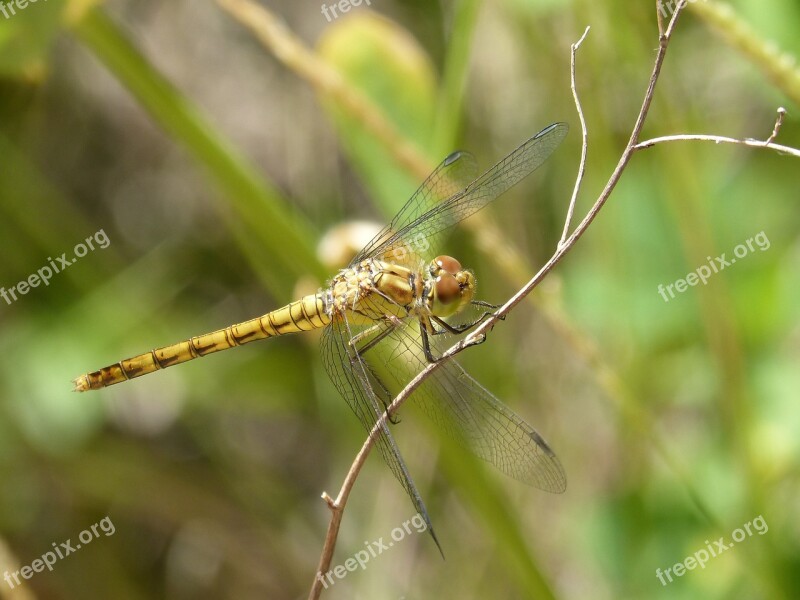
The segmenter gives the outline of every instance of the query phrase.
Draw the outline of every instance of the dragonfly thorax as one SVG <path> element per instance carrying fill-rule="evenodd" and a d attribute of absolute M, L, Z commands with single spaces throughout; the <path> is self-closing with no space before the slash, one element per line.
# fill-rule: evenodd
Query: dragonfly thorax
<path fill-rule="evenodd" d="M 417 297 L 422 295 L 421 278 L 415 278 L 413 271 L 405 267 L 388 262 L 372 259 L 367 259 L 339 272 L 332 280 L 328 290 L 324 292 L 326 312 L 330 316 L 347 314 L 347 318 L 353 323 L 370 322 L 390 316 L 403 318 L 407 316 Z"/>
<path fill-rule="evenodd" d="M 374 261 L 366 260 L 352 268 L 344 269 L 337 274 L 331 282 L 326 304 L 329 313 L 340 313 L 353 308 L 368 295 L 373 288 L 376 274 L 379 270 Z"/>
<path fill-rule="evenodd" d="M 475 278 L 471 271 L 463 269 L 457 260 L 448 256 L 438 256 L 426 266 L 415 269 L 392 263 L 373 259 L 367 259 L 349 268 L 339 272 L 324 295 L 325 311 L 329 316 L 348 314 L 350 319 L 380 319 L 391 315 L 402 318 L 411 313 L 429 314 L 444 318 L 457 313 L 472 301 L 475 293 Z"/>

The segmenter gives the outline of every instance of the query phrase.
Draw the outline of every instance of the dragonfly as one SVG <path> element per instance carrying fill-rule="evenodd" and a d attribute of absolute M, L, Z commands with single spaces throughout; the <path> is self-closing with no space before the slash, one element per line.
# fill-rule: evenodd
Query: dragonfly
<path fill-rule="evenodd" d="M 484 207 L 539 167 L 555 150 L 569 131 L 566 123 L 553 123 L 533 136 L 480 176 L 474 156 L 461 150 L 446 157 L 393 218 L 323 289 L 256 318 L 129 358 L 99 370 L 81 375 L 74 380 L 75 391 L 97 390 L 200 357 L 254 341 L 309 330 L 324 329 L 321 344 L 323 364 L 335 387 L 369 433 L 380 422 L 375 443 L 389 468 L 402 485 L 441 550 L 426 509 L 390 429 L 398 423 L 387 411 L 396 391 L 431 362 L 443 361 L 410 397 L 448 436 L 513 479 L 556 494 L 566 489 L 566 478 L 562 465 L 541 434 L 476 381 L 452 358 L 441 359 L 442 341 L 464 334 L 489 317 L 497 306 L 476 299 L 476 276 L 452 256 L 434 253 L 454 226 Z"/>

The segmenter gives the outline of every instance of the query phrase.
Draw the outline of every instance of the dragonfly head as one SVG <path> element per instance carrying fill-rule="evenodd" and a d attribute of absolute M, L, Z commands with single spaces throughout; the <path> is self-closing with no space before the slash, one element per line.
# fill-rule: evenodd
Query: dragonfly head
<path fill-rule="evenodd" d="M 457 313 L 473 300 L 475 290 L 475 278 L 472 272 L 463 269 L 459 261 L 449 256 L 443 255 L 435 258 L 430 264 L 429 270 L 432 277 L 432 295 L 431 310 L 436 316 L 446 317 Z"/>

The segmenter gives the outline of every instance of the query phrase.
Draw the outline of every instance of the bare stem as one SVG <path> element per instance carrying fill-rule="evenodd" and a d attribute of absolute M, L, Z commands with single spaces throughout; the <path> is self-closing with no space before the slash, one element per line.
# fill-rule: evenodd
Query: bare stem
<path fill-rule="evenodd" d="M 786 109 L 780 106 L 777 110 L 777 114 L 776 121 L 771 134 L 769 138 L 764 142 L 767 144 L 772 143 L 776 139 L 784 120 L 786 113 Z"/>
<path fill-rule="evenodd" d="M 749 147 L 770 149 L 800 158 L 800 150 L 780 144 L 776 144 L 772 141 L 777 137 L 784 118 L 787 111 L 781 106 L 777 111 L 778 115 L 772 132 L 768 138 L 764 141 L 752 139 L 739 139 L 716 135 L 696 134 L 683 134 L 657 137 L 636 144 L 634 150 L 641 150 L 646 149 L 661 143 L 680 141 L 710 141 L 717 144 L 724 143 L 741 145 Z"/>
<path fill-rule="evenodd" d="M 575 43 L 571 45 L 571 88 L 578 115 L 580 120 L 582 132 L 582 145 L 581 156 L 578 173 L 572 195 L 569 205 L 562 235 L 558 245 L 559 247 L 563 246 L 570 228 L 577 198 L 584 175 L 588 144 L 588 136 L 586 123 L 576 86 L 576 54 L 578 49 L 588 34 L 591 27 L 587 26 L 581 38 Z"/>
<path fill-rule="evenodd" d="M 316 575 L 308 597 L 311 600 L 318 599 L 323 588 L 323 577 L 329 571 L 346 503 L 350 493 L 371 449 L 388 417 L 395 411 L 410 393 L 403 398 L 397 397 L 388 408 L 376 422 L 349 470 L 336 499 L 332 499 L 326 492 L 322 492 L 322 497 L 331 510 L 331 516 Z"/>
<path fill-rule="evenodd" d="M 641 150 L 646 149 L 658 144 L 679 141 L 709 141 L 717 144 L 724 143 L 734 144 L 757 148 L 764 148 L 773 150 L 800 158 L 800 150 L 779 144 L 769 142 L 750 139 L 739 139 L 714 135 L 692 134 L 663 136 L 650 139 L 636 145 L 635 150 Z"/>

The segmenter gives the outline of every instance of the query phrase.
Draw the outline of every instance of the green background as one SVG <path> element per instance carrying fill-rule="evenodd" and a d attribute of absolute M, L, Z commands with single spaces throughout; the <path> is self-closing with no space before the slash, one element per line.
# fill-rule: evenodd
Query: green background
<path fill-rule="evenodd" d="M 35 2 L 0 22 L 0 285 L 7 290 L 102 228 L 111 241 L 9 305 L 0 299 L 0 573 L 14 571 L 108 515 L 116 529 L 13 590 L 0 580 L 0 598 L 305 598 L 317 565 L 329 514 L 320 492 L 335 494 L 366 435 L 324 374 L 315 333 L 250 345 L 91 394 L 71 394 L 71 378 L 123 358 L 262 314 L 318 287 L 341 266 L 319 256 L 319 241 L 340 224 L 363 219 L 386 223 L 418 185 L 424 172 L 455 148 L 469 149 L 486 168 L 548 123 L 567 120 L 573 130 L 543 169 L 491 206 L 479 227 L 463 228 L 444 249 L 475 270 L 481 299 L 502 303 L 549 258 L 559 238 L 580 155 L 580 128 L 569 90 L 569 50 L 588 24 L 593 28 L 578 55 L 578 83 L 590 133 L 587 173 L 577 207 L 578 220 L 593 202 L 620 156 L 641 103 L 658 44 L 654 2 L 527 0 L 441 2 L 376 0 L 328 23 L 317 2 L 268 2 L 269 9 L 309 51 L 300 61 L 265 46 L 213 1 Z M 492 332 L 487 343 L 460 356 L 466 368 L 539 430 L 558 453 L 569 477 L 566 494 L 554 496 L 532 489 L 458 454 L 409 408 L 394 430 L 442 542 L 444 562 L 428 534 L 413 533 L 323 593 L 328 598 L 792 598 L 800 587 L 800 410 L 800 238 L 796 158 L 758 149 L 685 141 L 637 153 L 595 223 L 540 288 Z M 678 24 L 642 136 L 695 133 L 764 138 L 772 129 L 778 105 L 789 111 L 778 142 L 799 147 L 800 76 L 791 62 L 800 52 L 800 7 L 790 0 L 692 4 Z M 371 456 L 349 500 L 332 565 L 337 565 L 414 516 L 411 504 L 378 456 Z M 763 231 L 771 243 L 666 303 L 656 291 Z M 664 587 L 655 575 L 761 515 L 769 527 Z M 319 83 L 332 71 L 341 77 L 338 96 Z M 387 128 L 377 132 L 362 109 L 364 100 Z M 333 242 L 360 245 L 334 229 Z"/>

